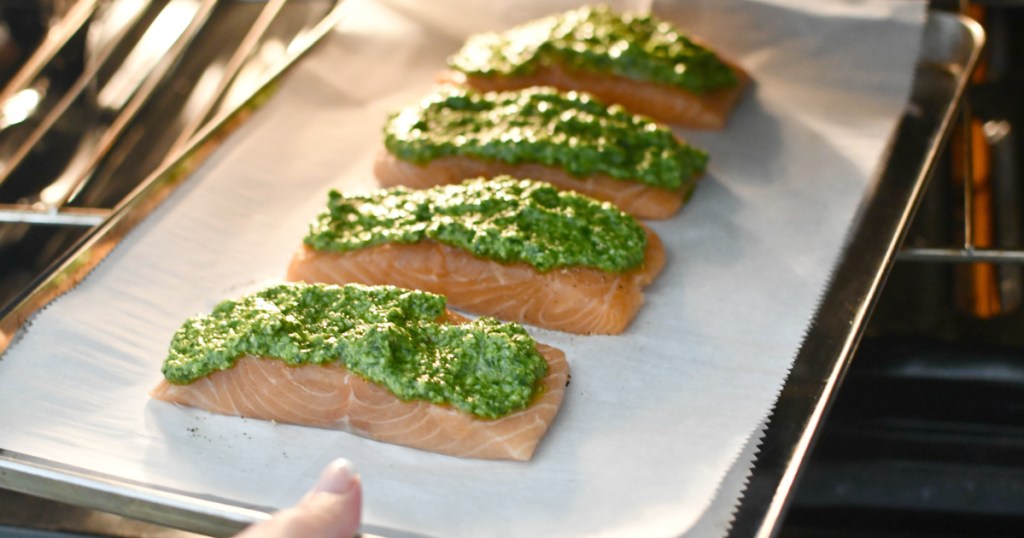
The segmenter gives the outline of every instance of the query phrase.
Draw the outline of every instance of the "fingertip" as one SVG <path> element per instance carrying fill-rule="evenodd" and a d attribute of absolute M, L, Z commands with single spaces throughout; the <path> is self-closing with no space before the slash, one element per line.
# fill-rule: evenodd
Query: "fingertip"
<path fill-rule="evenodd" d="M 359 486 L 359 477 L 353 465 L 347 460 L 339 457 L 327 465 L 312 488 L 310 492 L 319 492 L 339 494 L 346 494 L 350 492 L 355 488 Z"/>
<path fill-rule="evenodd" d="M 251 527 L 237 538 L 281 538 L 295 536 L 333 538 L 337 537 L 346 538 L 355 536 L 358 531 L 361 519 L 362 495 L 361 482 L 351 463 L 339 458 L 326 466 L 318 480 L 303 499 L 295 506 L 278 512 L 269 520 Z"/>
<path fill-rule="evenodd" d="M 301 508 L 318 529 L 328 531 L 324 536 L 339 537 L 348 537 L 357 535 L 361 519 L 362 503 L 361 481 L 352 464 L 344 460 L 336 460 L 325 468 L 318 481 L 300 504 Z"/>

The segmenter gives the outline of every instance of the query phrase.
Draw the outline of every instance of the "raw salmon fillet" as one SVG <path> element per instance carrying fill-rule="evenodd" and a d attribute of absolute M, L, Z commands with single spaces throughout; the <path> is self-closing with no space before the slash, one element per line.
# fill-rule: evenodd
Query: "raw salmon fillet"
<path fill-rule="evenodd" d="M 643 288 L 652 282 L 664 267 L 666 256 L 660 237 L 644 226 L 647 236 L 644 265 L 624 273 L 612 273 L 590 268 L 566 268 L 540 272 L 526 263 L 501 263 L 476 257 L 460 249 L 429 240 L 411 244 L 389 243 L 344 253 L 320 251 L 304 246 L 294 255 L 287 272 L 287 280 L 336 284 L 350 283 L 387 284 L 445 295 L 450 306 L 471 312 L 578 334 L 617 334 L 623 332 L 634 318 L 643 302 Z"/>
<path fill-rule="evenodd" d="M 528 75 L 514 76 L 491 76 L 469 75 L 455 71 L 444 71 L 439 79 L 445 83 L 463 84 L 482 91 L 510 90 L 538 86 L 550 86 L 566 91 L 585 91 L 610 104 L 619 104 L 634 113 L 648 116 L 657 121 L 695 129 L 719 130 L 725 127 L 730 114 L 751 82 L 749 75 L 735 64 L 725 61 L 734 72 L 738 82 L 735 86 L 708 91 L 703 94 L 698 94 L 665 84 L 639 80 L 618 76 L 569 69 L 557 64 L 541 66 Z"/>
<path fill-rule="evenodd" d="M 537 348 L 548 364 L 548 372 L 541 381 L 543 388 L 533 402 L 525 409 L 494 420 L 482 419 L 448 406 L 421 401 L 403 401 L 384 388 L 350 372 L 341 364 L 289 366 L 279 360 L 249 356 L 240 358 L 232 368 L 219 371 L 186 385 L 172 384 L 164 380 L 149 393 L 156 399 L 207 410 L 215 413 L 341 430 L 376 440 L 459 457 L 486 459 L 529 460 L 555 417 L 563 399 L 569 374 L 569 368 L 563 351 L 538 343 Z M 465 320 L 460 315 L 450 314 L 452 320 Z"/>
<path fill-rule="evenodd" d="M 511 164 L 498 161 L 487 161 L 471 157 L 459 156 L 440 157 L 421 165 L 399 159 L 385 150 L 381 150 L 375 162 L 374 173 L 382 187 L 404 186 L 412 188 L 429 188 L 437 185 L 454 184 L 470 178 L 484 177 L 491 178 L 501 175 L 533 179 L 549 183 L 562 190 L 572 190 L 599 200 L 611 202 L 624 212 L 643 219 L 663 219 L 674 215 L 693 192 L 695 182 L 687 183 L 682 189 L 676 190 L 655 187 L 638 182 L 620 180 L 604 174 L 596 174 L 583 178 L 578 178 L 556 167 L 532 163 Z"/>

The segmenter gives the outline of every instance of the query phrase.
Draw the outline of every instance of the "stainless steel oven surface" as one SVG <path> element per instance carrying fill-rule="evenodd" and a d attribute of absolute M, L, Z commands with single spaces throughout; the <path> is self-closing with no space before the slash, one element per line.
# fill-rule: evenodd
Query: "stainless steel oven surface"
<path fill-rule="evenodd" d="M 1024 444 L 1021 437 L 1024 372 L 1019 364 L 1022 279 L 1020 244 L 1019 138 L 1021 73 L 1019 32 L 1024 10 L 1007 2 L 980 2 L 966 13 L 983 24 L 984 31 L 955 13 L 963 7 L 934 1 L 911 98 L 877 182 L 858 214 L 866 223 L 853 234 L 763 434 L 763 438 L 728 531 L 730 536 L 950 536 L 1011 535 L 1024 526 Z M 0 75 L 7 82 L 0 131 L 0 338 L 7 338 L 33 311 L 70 288 L 211 152 L 274 88 L 274 80 L 343 15 L 344 2 L 231 2 L 171 0 L 151 3 L 78 1 L 42 2 L 24 0 L 0 3 Z M 0 449 L 0 521 L 0 537 L 38 531 L 119 536 L 191 536 L 173 526 L 216 535 L 229 534 L 253 517 L 243 507 L 209 504 L 208 519 L 193 506 L 180 512 L 145 494 L 145 484 L 122 484 L 112 493 L 75 482 L 75 470 Z M 976 62 L 982 34 L 988 41 L 976 75 L 962 73 Z"/>

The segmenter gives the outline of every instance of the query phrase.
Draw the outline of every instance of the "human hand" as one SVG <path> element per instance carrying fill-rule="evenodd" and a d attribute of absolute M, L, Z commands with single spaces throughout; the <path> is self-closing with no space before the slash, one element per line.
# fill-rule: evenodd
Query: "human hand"
<path fill-rule="evenodd" d="M 350 463 L 339 458 L 327 466 L 316 483 L 301 501 L 296 506 L 276 512 L 271 519 L 252 526 L 235 538 L 285 538 L 298 536 L 313 538 L 349 538 L 354 536 L 358 530 L 361 513 L 361 482 Z"/>

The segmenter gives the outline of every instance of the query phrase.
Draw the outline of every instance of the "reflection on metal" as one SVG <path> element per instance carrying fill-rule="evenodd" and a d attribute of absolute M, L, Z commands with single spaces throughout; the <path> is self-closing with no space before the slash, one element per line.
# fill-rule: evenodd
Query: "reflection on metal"
<path fill-rule="evenodd" d="M 210 97 L 198 101 L 202 106 L 193 111 L 192 121 L 187 124 L 182 130 L 168 153 L 168 160 L 184 148 L 202 125 L 208 120 L 218 101 L 222 99 L 235 80 L 237 75 L 246 64 L 263 39 L 267 31 L 282 9 L 286 0 L 270 0 L 250 29 L 233 55 L 223 68 L 218 67 L 216 73 L 219 83 L 210 93 Z"/>
<path fill-rule="evenodd" d="M 191 34 L 187 31 L 192 25 L 194 34 L 205 19 L 204 14 L 208 14 L 213 5 L 202 6 L 197 2 L 186 0 L 171 1 L 159 14 L 123 61 L 117 71 L 106 82 L 96 97 L 96 104 L 102 108 L 115 111 L 124 109 L 130 98 L 140 90 L 141 85 L 160 64 L 160 60 L 169 56 L 173 59 L 172 47 L 177 43 L 182 43 Z"/>
<path fill-rule="evenodd" d="M 0 90 L 0 103 L 6 103 L 13 94 L 31 86 L 31 82 L 37 78 L 51 64 L 53 60 L 76 34 L 81 27 L 91 18 L 97 7 L 98 0 L 78 0 L 64 13 L 60 17 L 59 21 L 49 29 L 46 36 L 34 54 L 27 60 L 25 64 L 13 77 L 6 87 Z M 45 1 L 37 3 L 41 5 L 46 5 Z"/>
<path fill-rule="evenodd" d="M 93 148 L 86 144 L 62 176 L 41 192 L 38 200 L 49 209 L 60 209 L 83 184 L 110 150 L 123 131 L 150 97 L 191 41 L 203 26 L 217 1 L 205 0 L 200 3 L 187 0 L 171 1 L 158 16 L 117 72 L 96 98 L 98 107 L 115 112 L 116 117 L 110 125 L 85 134 L 85 139 L 94 143 Z"/>
<path fill-rule="evenodd" d="M 2 103 L 0 110 L 0 129 L 4 129 L 13 125 L 19 124 L 34 114 L 41 100 L 41 92 L 34 88 L 25 88 L 12 95 L 7 101 Z"/>
<path fill-rule="evenodd" d="M 111 35 L 111 39 L 93 44 L 99 48 L 94 52 L 95 56 L 87 61 L 83 71 L 62 95 L 52 97 L 58 100 L 50 107 L 33 110 L 33 115 L 38 117 L 34 129 L 23 131 L 0 131 L 0 185 L 4 182 L 46 135 L 79 99 L 80 95 L 95 81 L 101 67 L 107 64 L 116 47 L 126 36 L 141 14 L 141 10 L 115 18 L 124 24 L 114 29 L 109 25 L 100 25 Z M 70 63 L 67 56 L 78 60 L 77 44 L 72 41 L 82 30 L 76 25 L 74 34 L 61 41 L 61 49 L 53 52 L 41 48 L 30 59 L 5 92 L 25 86 L 17 92 L 45 87 L 52 93 L 60 91 L 66 84 L 62 79 L 67 75 L 60 71 L 52 73 L 36 67 L 39 56 L 48 57 L 59 52 L 65 57 L 64 62 Z M 12 97 L 3 98 L 4 108 L 11 101 Z M 34 76 L 30 78 L 25 71 L 35 72 Z M 90 12 L 90 22 L 96 13 Z"/>

